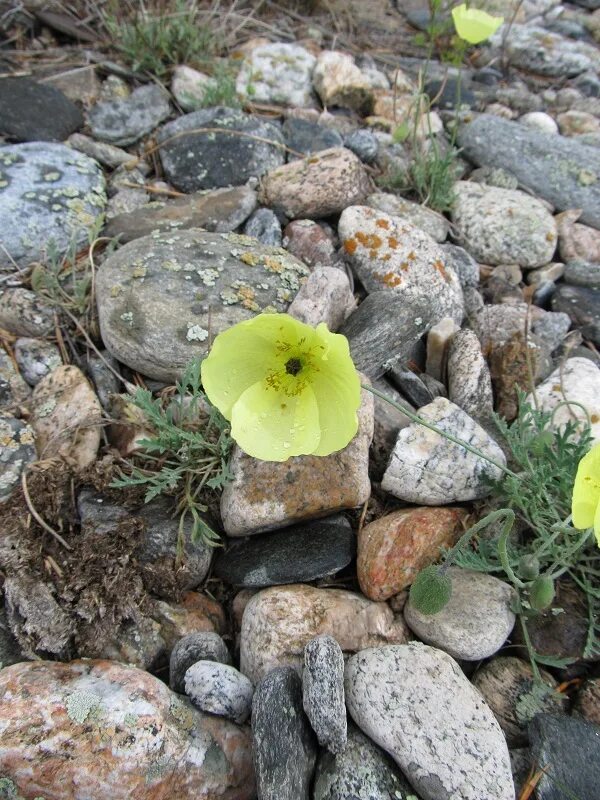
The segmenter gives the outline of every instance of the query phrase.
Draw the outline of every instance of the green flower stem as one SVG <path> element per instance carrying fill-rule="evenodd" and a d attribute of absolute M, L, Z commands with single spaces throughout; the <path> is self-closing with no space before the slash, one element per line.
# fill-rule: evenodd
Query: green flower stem
<path fill-rule="evenodd" d="M 513 584 L 520 589 L 525 588 L 526 584 L 517 577 L 509 563 L 507 547 L 508 538 L 515 520 L 514 512 L 510 509 L 500 509 L 497 514 L 505 517 L 505 522 L 497 545 L 499 557 L 503 568 L 505 572 Z"/>
<path fill-rule="evenodd" d="M 514 511 L 508 509 L 500 509 L 491 512 L 481 519 L 464 533 L 450 550 L 445 554 L 444 563 L 440 568 L 440 573 L 444 574 L 453 561 L 456 556 L 472 538 L 478 532 L 502 519 L 505 520 L 502 536 L 506 532 L 507 537 L 511 529 L 515 519 Z"/>
<path fill-rule="evenodd" d="M 526 624 L 524 614 L 519 613 L 519 619 L 523 635 L 524 642 L 527 650 L 535 682 L 542 682 L 541 675 L 537 664 L 535 651 L 532 644 Z"/>
<path fill-rule="evenodd" d="M 435 425 L 425 420 L 406 407 L 392 400 L 383 393 L 371 386 L 365 384 L 361 384 L 362 388 L 370 392 L 381 399 L 385 401 L 397 410 L 404 414 L 411 420 L 420 424 L 441 436 L 449 441 L 462 447 L 466 450 L 496 467 L 507 475 L 518 479 L 518 475 L 508 468 L 483 453 L 483 452 L 464 441 L 441 429 Z"/>

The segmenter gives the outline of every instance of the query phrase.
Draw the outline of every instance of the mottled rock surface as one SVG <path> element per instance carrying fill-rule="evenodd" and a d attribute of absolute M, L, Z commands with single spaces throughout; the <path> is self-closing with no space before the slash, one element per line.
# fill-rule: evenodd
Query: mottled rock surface
<path fill-rule="evenodd" d="M 225 664 L 231 664 L 231 657 L 224 641 L 216 632 L 208 631 L 190 633 L 183 637 L 176 643 L 171 652 L 169 667 L 169 685 L 172 690 L 179 693 L 184 693 L 184 678 L 187 671 L 196 661 L 214 661 Z"/>
<path fill-rule="evenodd" d="M 288 309 L 289 314 L 304 323 L 315 327 L 323 321 L 331 331 L 337 331 L 354 308 L 356 303 L 347 275 L 339 269 L 332 267 L 316 267 L 309 276 L 306 282 L 301 287 Z"/>
<path fill-rule="evenodd" d="M 126 146 L 134 143 L 157 127 L 170 113 L 170 106 L 167 93 L 157 84 L 152 83 L 138 88 L 126 97 L 99 102 L 88 111 L 88 120 L 93 136 L 98 139 L 119 146 Z"/>
<path fill-rule="evenodd" d="M 213 661 L 198 661 L 189 667 L 184 676 L 185 693 L 190 699 L 194 706 L 200 710 L 229 719 L 239 724 L 244 723 L 250 715 L 252 706 L 253 686 L 248 679 L 232 666 Z"/>
<path fill-rule="evenodd" d="M 488 366 L 482 352 L 480 343 L 475 333 L 468 329 L 463 329 L 452 337 L 448 350 L 447 371 L 448 393 L 449 400 L 475 419 L 489 417 L 493 409 L 493 399 L 491 378 Z"/>
<path fill-rule="evenodd" d="M 319 54 L 314 70 L 313 84 L 322 102 L 325 107 L 337 106 L 351 109 L 364 116 L 371 112 L 374 101 L 374 97 L 371 85 L 366 77 L 355 63 L 351 55 L 339 51 L 325 50 Z"/>
<path fill-rule="evenodd" d="M 238 74 L 236 82 L 237 93 L 251 102 L 300 107 L 311 105 L 313 101 L 312 86 L 312 74 L 316 61 L 315 57 L 304 48 L 296 44 L 282 43 L 277 42 L 261 45 L 253 49 L 244 61 Z"/>
<path fill-rule="evenodd" d="M 444 242 L 448 234 L 448 222 L 444 216 L 431 210 L 427 206 L 419 204 L 393 194 L 379 192 L 369 195 L 366 199 L 365 204 L 392 216 L 409 222 L 426 233 L 438 243 Z"/>
<path fill-rule="evenodd" d="M 353 719 L 365 733 L 392 756 L 423 800 L 439 800 L 443 798 L 514 800 L 514 790 L 507 746 L 502 732 L 491 711 L 451 657 L 440 651 L 419 643 L 405 645 L 365 649 L 351 658 L 347 663 L 345 681 L 347 705 Z"/>
<path fill-rule="evenodd" d="M 6 500 L 10 495 L 14 487 L 20 482 L 22 473 L 28 464 L 36 460 L 36 452 L 33 429 L 22 420 L 6 415 L 0 415 L 0 502 Z"/>
<path fill-rule="evenodd" d="M 42 796 L 62 800 L 81 800 L 85 797 L 109 797 L 115 800 L 125 800 L 134 796 L 142 800 L 157 800 L 167 793 L 179 797 L 232 800 L 251 800 L 255 797 L 249 729 L 197 712 L 190 704 L 173 693 L 159 680 L 145 672 L 108 661 L 76 661 L 69 664 L 39 661 L 10 666 L 0 672 L 0 774 L 9 775 L 19 791 L 29 797 Z"/>
<path fill-rule="evenodd" d="M 292 665 L 300 673 L 306 644 L 319 634 L 328 634 L 334 637 L 344 652 L 353 652 L 385 643 L 402 643 L 406 641 L 407 629 L 401 617 L 396 617 L 386 603 L 373 603 L 357 593 L 335 589 L 319 589 L 307 585 L 298 584 L 289 586 L 266 589 L 253 596 L 245 608 L 242 623 L 240 651 L 240 668 L 254 683 L 270 670 L 283 665 Z"/>
<path fill-rule="evenodd" d="M 306 646 L 304 652 L 304 667 L 302 675 L 303 706 L 320 745 L 333 753 L 341 753 L 345 748 L 347 740 L 347 726 L 344 687 L 344 660 L 342 650 L 336 639 L 326 634 L 314 638 Z"/>

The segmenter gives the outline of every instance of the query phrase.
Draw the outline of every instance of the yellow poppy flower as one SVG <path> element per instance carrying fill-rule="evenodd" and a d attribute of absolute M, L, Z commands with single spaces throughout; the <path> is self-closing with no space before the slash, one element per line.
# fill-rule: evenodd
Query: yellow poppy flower
<path fill-rule="evenodd" d="M 231 423 L 231 436 L 245 452 L 259 460 L 284 461 L 293 456 L 309 454 L 323 456 L 342 449 L 355 435 L 358 427 L 357 412 L 360 402 L 360 380 L 350 356 L 348 342 L 343 335 L 331 333 L 323 322 L 315 329 L 285 314 L 266 313 L 237 324 L 217 336 L 209 354 L 201 366 L 202 384 L 208 398 Z"/>
<path fill-rule="evenodd" d="M 585 529 L 593 526 L 596 538 L 600 546 L 600 443 L 598 443 L 583 457 L 579 463 L 574 485 L 572 499 L 572 518 L 573 526 L 578 529 Z"/>
<path fill-rule="evenodd" d="M 452 16 L 457 33 L 460 38 L 471 44 L 478 44 L 489 38 L 500 26 L 503 22 L 503 17 L 495 17 L 479 9 L 470 8 L 464 3 L 452 9 Z"/>

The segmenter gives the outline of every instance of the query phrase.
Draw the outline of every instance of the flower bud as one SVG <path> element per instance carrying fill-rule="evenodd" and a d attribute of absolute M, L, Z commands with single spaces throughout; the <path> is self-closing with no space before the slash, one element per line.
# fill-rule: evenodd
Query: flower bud
<path fill-rule="evenodd" d="M 518 569 L 518 575 L 525 580 L 534 580 L 539 576 L 540 566 L 538 558 L 534 555 L 525 555 L 519 560 Z"/>
<path fill-rule="evenodd" d="M 546 576 L 540 576 L 529 586 L 529 601 L 532 608 L 538 611 L 542 611 L 548 608 L 553 602 L 555 594 L 554 581 L 550 578 Z"/>
<path fill-rule="evenodd" d="M 450 577 L 440 571 L 440 567 L 432 565 L 419 572 L 410 589 L 409 600 L 414 607 L 423 614 L 428 615 L 436 614 L 446 606 L 450 599 L 452 591 L 452 585 Z"/>

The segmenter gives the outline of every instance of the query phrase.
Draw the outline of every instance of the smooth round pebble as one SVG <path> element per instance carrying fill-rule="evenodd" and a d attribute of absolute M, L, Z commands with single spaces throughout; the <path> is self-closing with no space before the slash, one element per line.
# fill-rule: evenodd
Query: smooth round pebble
<path fill-rule="evenodd" d="M 192 665 L 199 661 L 210 662 L 217 662 L 229 665 L 231 661 L 230 653 L 224 641 L 217 633 L 209 631 L 202 631 L 185 635 L 176 643 L 171 653 L 169 669 L 169 685 L 175 692 L 184 693 L 184 678 L 187 671 Z"/>
<path fill-rule="evenodd" d="M 187 670 L 184 677 L 185 692 L 195 706 L 200 710 L 225 717 L 239 724 L 243 724 L 249 716 L 252 708 L 253 686 L 249 679 L 231 666 L 211 661 L 198 661 Z"/>

